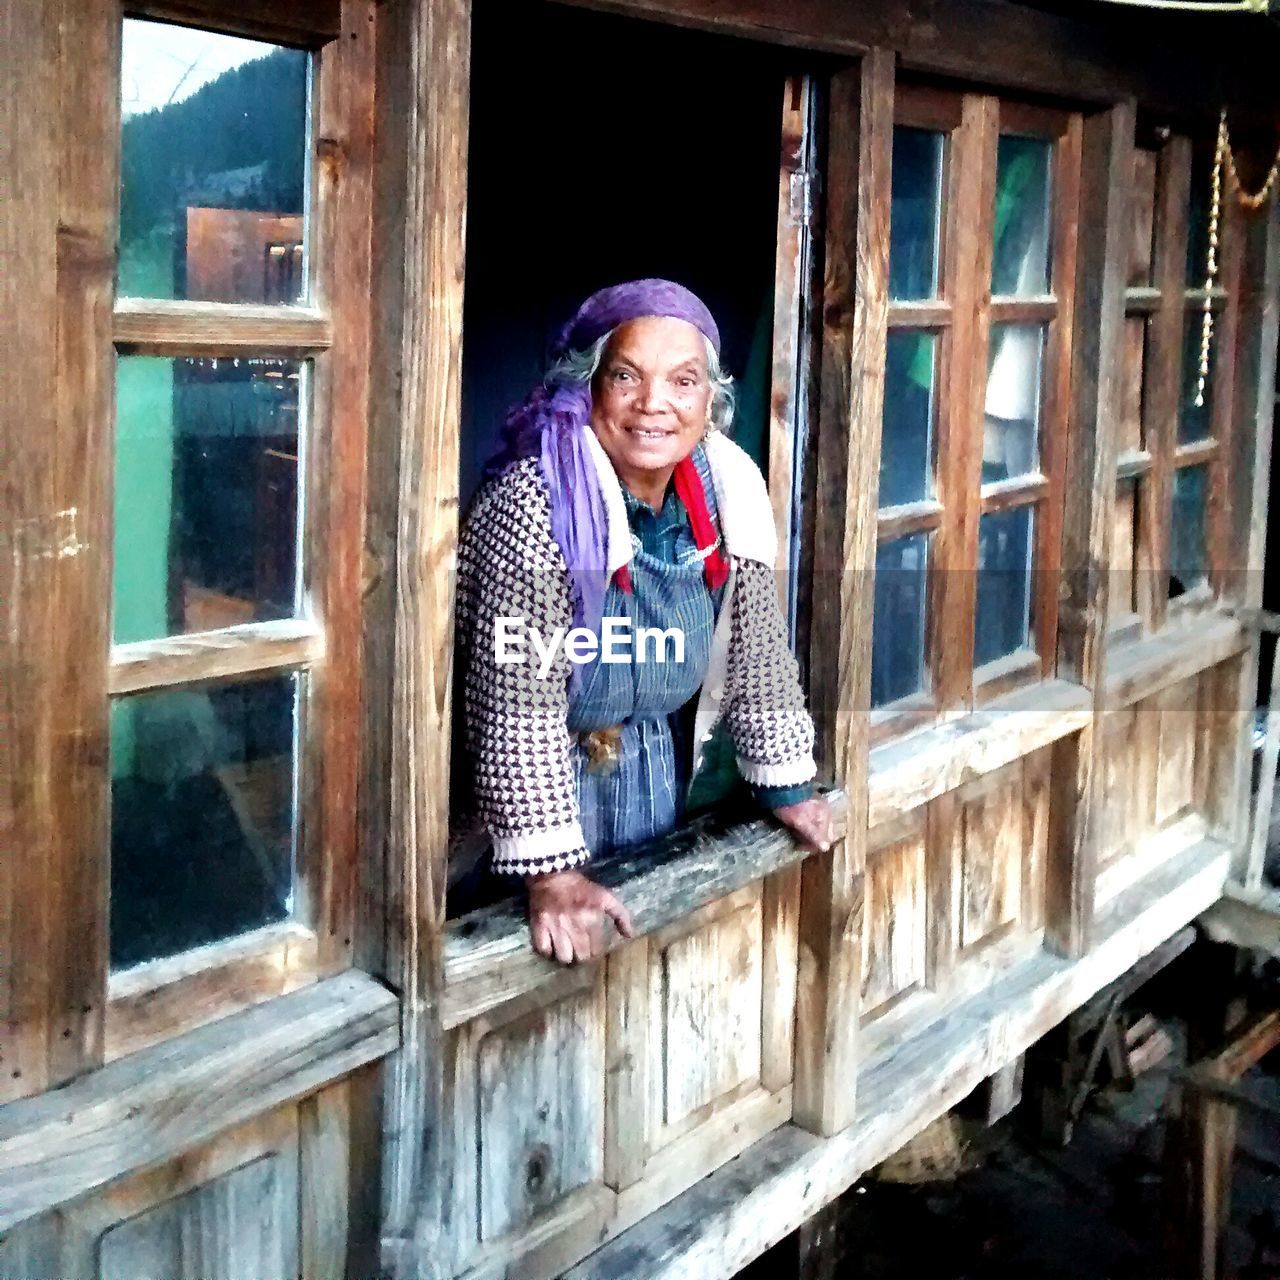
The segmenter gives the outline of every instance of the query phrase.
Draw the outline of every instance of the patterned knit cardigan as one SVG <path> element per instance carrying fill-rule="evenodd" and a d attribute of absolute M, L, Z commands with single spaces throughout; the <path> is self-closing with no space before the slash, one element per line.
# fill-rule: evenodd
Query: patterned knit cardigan
<path fill-rule="evenodd" d="M 568 714 L 569 661 L 562 645 L 550 673 L 540 677 L 535 662 L 496 663 L 494 637 L 495 619 L 517 617 L 546 636 L 573 625 L 570 580 L 565 561 L 551 534 L 548 497 L 535 459 L 525 459 L 490 481 L 480 491 L 460 540 L 458 562 L 458 621 L 465 708 L 465 740 L 473 765 L 478 814 L 492 841 L 494 870 L 517 874 L 538 874 L 581 865 L 590 859 L 579 821 Z M 717 719 L 725 717 L 746 782 L 785 787 L 814 778 L 813 725 L 806 708 L 769 564 L 736 555 L 726 527 L 731 576 L 723 599 L 697 723 L 704 742 Z M 773 523 L 767 504 L 753 517 Z"/>

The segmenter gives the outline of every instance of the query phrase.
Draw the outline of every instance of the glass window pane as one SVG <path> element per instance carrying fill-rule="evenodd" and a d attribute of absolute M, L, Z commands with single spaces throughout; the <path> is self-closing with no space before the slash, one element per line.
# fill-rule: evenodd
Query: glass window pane
<path fill-rule="evenodd" d="M 1038 440 L 1041 403 L 1041 380 L 1046 327 L 1042 325 L 1010 324 L 991 325 L 986 394 L 982 477 L 985 484 L 1037 471 L 1039 464 Z"/>
<path fill-rule="evenodd" d="M 937 295 L 943 159 L 945 142 L 943 134 L 899 125 L 894 131 L 891 190 L 890 277 L 890 297 L 897 300 L 917 300 Z"/>
<path fill-rule="evenodd" d="M 1207 537 L 1206 522 L 1207 500 L 1207 467 L 1192 466 L 1175 470 L 1173 485 L 1169 595 L 1171 599 L 1191 590 L 1207 578 Z"/>
<path fill-rule="evenodd" d="M 1193 153 L 1188 210 L 1188 225 L 1186 283 L 1190 288 L 1203 288 L 1207 277 L 1208 240 L 1211 199 L 1213 158 L 1210 150 L 1195 146 Z"/>
<path fill-rule="evenodd" d="M 241 38 L 154 22 L 126 19 L 123 32 L 121 195 L 119 293 L 129 296 L 231 302 L 294 303 L 302 296 L 307 143 L 308 53 Z"/>
<path fill-rule="evenodd" d="M 302 364 L 274 359 L 128 357 L 119 359 L 117 387 L 114 612 L 113 636 L 117 644 L 293 615 L 298 595 L 298 462 Z"/>
<path fill-rule="evenodd" d="M 1211 340 L 1209 364 L 1201 405 L 1195 403 L 1200 369 L 1203 329 L 1203 311 L 1198 308 L 1188 309 L 1185 319 L 1178 426 L 1178 443 L 1186 443 L 1208 438 L 1212 433 L 1211 413 L 1215 367 L 1220 355 L 1216 332 Z"/>
<path fill-rule="evenodd" d="M 932 437 L 934 406 L 934 366 L 937 335 L 914 331 L 890 331 L 886 346 L 886 369 L 878 504 L 883 507 L 922 500 L 932 495 Z"/>
<path fill-rule="evenodd" d="M 976 615 L 975 620 L 975 666 L 979 666 L 1028 647 L 1033 556 L 1034 509 L 1028 506 L 997 514 L 984 515 L 980 518 Z"/>
<path fill-rule="evenodd" d="M 1051 144 L 1048 140 L 1002 135 L 998 143 L 996 200 L 995 204 L 992 293 L 999 295 L 1032 295 L 1045 293 L 1049 287 L 1050 249 L 1050 198 Z"/>
<path fill-rule="evenodd" d="M 223 939 L 288 917 L 292 909 L 299 676 L 292 674 L 249 683 L 148 693 L 115 701 L 111 713 L 112 829 L 111 842 L 110 958 L 116 969 Z"/>
<path fill-rule="evenodd" d="M 874 608 L 871 706 L 878 707 L 920 691 L 924 688 L 925 610 L 927 573 L 928 534 L 915 534 L 883 544 L 877 548 Z"/>

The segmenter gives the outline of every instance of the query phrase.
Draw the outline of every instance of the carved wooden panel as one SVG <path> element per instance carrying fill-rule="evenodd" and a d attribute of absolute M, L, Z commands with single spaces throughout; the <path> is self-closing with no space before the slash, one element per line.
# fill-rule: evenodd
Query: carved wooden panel
<path fill-rule="evenodd" d="M 659 1148 L 706 1114 L 706 1109 L 742 1085 L 758 1083 L 762 1069 L 762 887 L 754 885 L 717 903 L 710 918 L 703 912 L 694 917 L 695 927 L 663 932 L 650 941 L 649 1006 L 650 1027 L 660 1032 L 650 1037 L 650 1124 L 652 1148 Z"/>
<path fill-rule="evenodd" d="M 1155 815 L 1156 825 L 1162 826 L 1178 818 L 1196 805 L 1195 772 L 1199 703 L 1199 677 L 1192 677 L 1161 691 L 1154 700 L 1159 712 L 1159 736 Z"/>
<path fill-rule="evenodd" d="M 962 951 L 983 943 L 1017 919 L 1020 909 L 1024 847 L 1021 762 L 986 777 L 974 793 L 962 796 L 963 841 L 958 942 Z"/>
<path fill-rule="evenodd" d="M 528 1222 L 574 1190 L 600 1180 L 603 1170 L 603 1009 L 599 984 L 591 990 L 529 1013 L 495 1029 L 481 1040 L 477 1051 L 480 1225 L 482 1238 L 488 1241 Z"/>
<path fill-rule="evenodd" d="M 863 1018 L 869 1018 L 881 1007 L 926 981 L 927 888 L 925 831 L 921 813 L 913 831 L 869 856 L 866 885 L 866 913 L 863 933 L 862 1002 Z"/>

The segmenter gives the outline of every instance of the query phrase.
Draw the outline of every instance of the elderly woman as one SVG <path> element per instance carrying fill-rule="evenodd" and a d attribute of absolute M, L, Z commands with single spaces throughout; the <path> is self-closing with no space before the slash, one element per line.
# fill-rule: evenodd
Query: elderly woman
<path fill-rule="evenodd" d="M 723 717 L 734 741 L 740 772 L 763 804 L 812 848 L 826 849 L 833 836 L 827 803 L 813 793 L 813 732 L 787 642 L 773 575 L 777 536 L 763 478 L 752 460 L 724 434 L 733 413 L 732 380 L 721 371 L 719 330 L 704 304 L 682 285 L 643 279 L 601 290 L 586 300 L 561 334 L 545 381 L 507 419 L 504 443 L 475 502 L 459 547 L 459 587 L 467 745 L 471 755 L 480 817 L 493 843 L 493 870 L 526 879 L 532 943 L 539 952 L 569 964 L 601 953 L 605 915 L 628 937 L 632 923 L 621 901 L 582 870 L 590 859 L 672 830 L 713 729 Z M 683 749 L 680 712 L 696 698 L 692 752 Z"/>

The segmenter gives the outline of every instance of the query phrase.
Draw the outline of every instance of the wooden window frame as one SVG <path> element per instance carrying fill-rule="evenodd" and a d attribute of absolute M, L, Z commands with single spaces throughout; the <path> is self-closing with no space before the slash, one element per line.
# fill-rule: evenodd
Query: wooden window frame
<path fill-rule="evenodd" d="M 356 921 L 358 831 L 356 801 L 360 764 L 362 581 L 368 402 L 369 398 L 374 56 L 371 0 L 331 0 L 312 6 L 285 4 L 264 20 L 255 6 L 128 0 L 115 8 L 114 19 L 155 19 L 307 49 L 309 57 L 306 301 L 297 306 L 118 298 L 110 327 L 116 356 L 277 356 L 305 362 L 303 417 L 306 442 L 299 483 L 301 608 L 297 617 L 111 646 L 106 690 L 111 697 L 218 681 L 301 675 L 296 751 L 300 782 L 295 818 L 294 912 L 285 921 L 108 974 L 102 1055 L 108 1061 L 250 1005 L 341 972 L 352 965 Z M 120 66 L 108 70 L 118 104 Z"/>
<path fill-rule="evenodd" d="M 1056 669 L 1057 590 L 1064 496 L 1076 243 L 1072 214 L 1078 205 L 1081 161 L 1081 116 L 983 94 L 936 89 L 906 83 L 897 86 L 893 124 L 942 132 L 946 139 L 939 241 L 938 297 L 922 302 L 889 302 L 887 332 L 921 330 L 939 335 L 934 363 L 933 499 L 877 511 L 877 545 L 913 533 L 931 534 L 926 583 L 924 680 L 920 691 L 871 710 L 873 746 L 937 719 L 952 719 L 1026 685 L 1053 677 Z M 990 296 L 997 143 L 1001 134 L 1041 137 L 1053 141 L 1049 292 L 1038 297 Z M 1039 422 L 1039 470 L 995 484 L 981 484 L 981 451 L 990 325 L 1008 321 L 1046 324 Z M 980 516 L 1029 507 L 1036 510 L 1029 626 L 1034 646 L 974 668 L 978 533 Z"/>
<path fill-rule="evenodd" d="M 1219 234 L 1219 281 L 1210 295 L 1215 318 L 1211 355 L 1212 376 L 1208 436 L 1185 444 L 1178 441 L 1182 399 L 1185 324 L 1201 314 L 1205 298 L 1204 286 L 1186 281 L 1194 144 L 1185 136 L 1149 130 L 1135 147 L 1135 165 L 1141 150 L 1155 155 L 1155 198 L 1149 245 L 1151 283 L 1126 286 L 1125 323 L 1141 318 L 1145 327 L 1141 373 L 1141 447 L 1122 453 L 1117 462 L 1117 501 L 1131 502 L 1131 561 L 1137 610 L 1120 607 L 1119 594 L 1113 591 L 1108 629 L 1113 643 L 1138 640 L 1215 606 L 1226 585 L 1230 515 L 1227 509 L 1234 400 L 1235 349 L 1243 266 L 1244 228 L 1240 209 L 1224 183 Z M 1206 465 L 1206 581 L 1178 598 L 1168 598 L 1173 514 L 1173 482 L 1179 469 Z M 1134 497 L 1126 499 L 1124 491 L 1131 486 Z"/>

